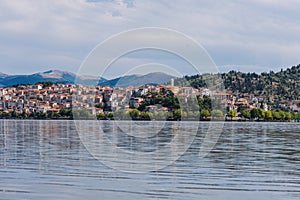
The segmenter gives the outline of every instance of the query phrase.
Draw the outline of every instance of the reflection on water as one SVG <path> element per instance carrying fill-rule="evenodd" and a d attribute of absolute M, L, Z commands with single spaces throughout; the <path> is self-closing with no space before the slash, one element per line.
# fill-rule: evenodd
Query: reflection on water
<path fill-rule="evenodd" d="M 100 160 L 103 164 L 120 171 L 128 172 L 143 173 L 162 169 L 169 165 L 174 163 L 190 146 L 193 142 L 196 136 L 199 123 L 195 122 L 155 122 L 157 121 L 151 122 L 147 121 L 143 122 L 127 121 L 121 121 L 115 122 L 90 120 L 92 121 L 76 121 L 75 123 L 81 140 L 87 149 L 96 159 Z M 202 124 L 206 126 L 209 124 Z"/>
<path fill-rule="evenodd" d="M 73 121 L 16 121 L 2 120 L 0 124 L 0 199 L 124 199 L 240 199 L 300 199 L 300 124 L 292 123 L 225 123 L 222 134 L 212 151 L 205 158 L 199 157 L 199 150 L 203 141 L 205 129 L 209 127 L 207 122 L 201 122 L 197 136 L 188 151 L 174 163 L 159 171 L 143 174 L 127 173 L 118 171 L 103 165 L 100 161 L 93 158 L 81 142 Z M 177 122 L 168 122 L 161 130 L 160 134 L 147 138 L 134 138 L 116 130 L 114 122 L 101 122 L 101 126 L 112 142 L 121 148 L 133 151 L 149 152 L 157 149 L 160 145 L 172 142 L 176 134 L 188 134 L 188 129 L 177 132 Z M 135 160 L 130 159 L 125 164 L 129 164 Z M 112 152 L 107 152 L 107 157 L 112 156 Z M 179 151 L 182 146 L 178 145 Z M 146 131 L 147 126 L 143 126 Z"/>

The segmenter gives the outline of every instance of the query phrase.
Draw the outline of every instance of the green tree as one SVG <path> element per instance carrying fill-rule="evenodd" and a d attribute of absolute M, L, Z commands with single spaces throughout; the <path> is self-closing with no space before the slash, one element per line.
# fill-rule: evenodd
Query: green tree
<path fill-rule="evenodd" d="M 60 109 L 59 114 L 60 116 L 65 117 L 72 117 L 73 113 L 74 112 L 70 109 L 62 108 L 64 109 Z M 78 114 L 77 112 L 76 114 Z"/>
<path fill-rule="evenodd" d="M 258 108 L 255 108 L 250 111 L 251 117 L 253 119 L 259 118 L 259 112 Z"/>
<path fill-rule="evenodd" d="M 27 119 L 28 118 L 28 114 L 27 116 L 26 112 L 22 112 L 21 116 L 22 118 L 23 119 Z"/>
<path fill-rule="evenodd" d="M 273 115 L 271 111 L 270 110 L 266 110 L 268 111 L 265 111 L 265 118 L 266 120 L 270 120 L 273 119 Z"/>
<path fill-rule="evenodd" d="M 175 120 L 177 120 L 181 119 L 182 110 L 181 109 L 177 109 L 173 112 L 173 116 Z"/>
<path fill-rule="evenodd" d="M 202 110 L 201 110 L 200 114 L 201 118 L 205 119 L 209 117 L 210 115 L 210 113 L 208 109 L 204 109 Z"/>
<path fill-rule="evenodd" d="M 188 111 L 187 114 L 189 119 L 192 119 L 193 117 L 194 116 L 192 111 Z"/>
<path fill-rule="evenodd" d="M 169 120 L 175 119 L 172 117 L 174 117 L 172 112 L 167 112 L 166 114 L 166 118 Z"/>
<path fill-rule="evenodd" d="M 54 83 L 50 81 L 46 81 L 42 82 L 36 82 L 35 85 L 42 84 L 44 88 L 45 87 L 48 87 L 53 85 Z"/>
<path fill-rule="evenodd" d="M 212 117 L 215 118 L 222 118 L 224 116 L 222 110 L 212 110 L 211 113 Z"/>
<path fill-rule="evenodd" d="M 285 119 L 285 114 L 287 113 L 283 112 L 285 111 L 279 110 L 280 119 L 282 120 Z"/>
<path fill-rule="evenodd" d="M 46 119 L 47 117 L 47 113 L 41 112 L 36 112 L 35 118 L 38 119 Z"/>
<path fill-rule="evenodd" d="M 114 117 L 112 112 L 106 112 L 105 114 L 105 118 L 109 119 L 113 119 L 113 117 Z"/>
<path fill-rule="evenodd" d="M 153 113 L 153 118 L 156 120 L 165 120 L 166 118 L 166 113 L 162 111 L 157 111 L 159 112 L 156 111 L 154 112 Z"/>
<path fill-rule="evenodd" d="M 202 96 L 204 97 L 202 99 L 199 95 L 198 99 L 198 103 L 200 111 L 201 110 L 205 109 L 210 110 L 212 107 L 212 102 L 210 98 L 206 96 Z"/>
<path fill-rule="evenodd" d="M 259 119 L 264 119 L 265 117 L 265 113 L 263 109 L 259 108 L 258 111 L 259 116 L 258 114 Z"/>
<path fill-rule="evenodd" d="M 125 110 L 121 109 L 122 110 L 118 110 L 114 112 L 113 113 L 114 119 L 123 120 L 128 118 L 126 117 L 130 117 L 129 116 Z"/>
<path fill-rule="evenodd" d="M 129 113 L 131 118 L 134 119 L 138 119 L 140 115 L 140 113 L 138 109 L 132 109 Z"/>
<path fill-rule="evenodd" d="M 182 111 L 181 115 L 183 120 L 184 118 L 186 121 L 187 116 L 187 112 L 186 111 Z"/>
<path fill-rule="evenodd" d="M 151 113 L 150 112 L 142 111 L 140 114 L 140 118 L 144 120 L 150 120 L 151 118 Z"/>
<path fill-rule="evenodd" d="M 291 120 L 292 118 L 292 116 L 290 112 L 285 112 L 285 118 L 283 119 L 287 120 Z"/>
<path fill-rule="evenodd" d="M 93 116 L 88 110 L 84 109 L 74 109 L 73 108 L 72 113 L 76 120 L 77 119 L 89 119 L 93 117 Z M 63 115 L 68 117 L 71 115 L 69 114 L 71 113 L 67 112 L 68 114 Z"/>
<path fill-rule="evenodd" d="M 295 112 L 295 118 L 296 120 L 300 120 L 300 112 Z"/>
<path fill-rule="evenodd" d="M 231 118 L 231 119 L 237 116 L 237 115 L 236 111 L 232 109 L 233 110 L 230 110 L 228 111 L 227 116 Z"/>
<path fill-rule="evenodd" d="M 11 118 L 16 119 L 20 116 L 19 115 L 16 111 L 12 111 L 11 114 Z"/>
<path fill-rule="evenodd" d="M 195 119 L 195 120 L 199 120 L 200 116 L 200 112 L 199 111 L 195 111 L 194 110 L 193 115 Z"/>
<path fill-rule="evenodd" d="M 248 111 L 250 110 L 245 109 L 241 111 L 241 115 L 245 118 L 248 119 L 250 119 L 251 115 L 252 114 Z"/>
<path fill-rule="evenodd" d="M 105 119 L 105 114 L 102 112 L 96 115 L 97 119 L 101 119 L 101 120 Z"/>
<path fill-rule="evenodd" d="M 272 113 L 273 119 L 277 120 L 281 120 L 282 119 L 280 113 L 277 111 L 273 111 Z"/>

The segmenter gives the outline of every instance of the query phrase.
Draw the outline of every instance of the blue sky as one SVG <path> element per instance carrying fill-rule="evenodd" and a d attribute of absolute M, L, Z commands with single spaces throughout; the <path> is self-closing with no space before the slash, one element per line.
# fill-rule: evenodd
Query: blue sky
<path fill-rule="evenodd" d="M 50 69 L 58 69 L 76 72 L 83 60 L 95 46 L 110 36 L 129 29 L 147 27 L 159 27 L 173 29 L 191 37 L 201 44 L 208 52 L 221 71 L 228 71 L 232 69 L 243 71 L 252 71 L 259 72 L 272 70 L 276 71 L 300 63 L 300 18 L 299 14 L 300 0 L 254 0 L 250 1 L 238 0 L 233 1 L 209 0 L 188 0 L 182 1 L 176 0 L 172 1 L 166 0 L 151 1 L 145 0 L 74 0 L 46 1 L 26 0 L 22 1 L 12 0 L 2 0 L 0 4 L 0 72 L 11 74 L 27 74 Z M 140 61 L 165 63 L 163 59 L 170 59 L 162 55 L 150 55 L 138 53 L 130 55 L 124 62 L 118 62 L 116 68 L 127 65 L 132 66 Z M 108 76 L 115 77 L 118 73 L 112 71 Z"/>

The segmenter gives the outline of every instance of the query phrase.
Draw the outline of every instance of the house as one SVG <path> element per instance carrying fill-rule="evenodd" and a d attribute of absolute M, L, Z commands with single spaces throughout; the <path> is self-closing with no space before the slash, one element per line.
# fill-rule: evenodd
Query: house
<path fill-rule="evenodd" d="M 38 106 L 36 112 L 46 113 L 50 108 L 51 110 L 51 107 L 49 106 Z"/>
<path fill-rule="evenodd" d="M 130 107 L 135 107 L 135 108 L 139 107 L 139 106 L 143 100 L 144 99 L 140 97 L 136 97 L 134 98 L 133 96 L 131 99 L 130 97 L 129 103 Z"/>

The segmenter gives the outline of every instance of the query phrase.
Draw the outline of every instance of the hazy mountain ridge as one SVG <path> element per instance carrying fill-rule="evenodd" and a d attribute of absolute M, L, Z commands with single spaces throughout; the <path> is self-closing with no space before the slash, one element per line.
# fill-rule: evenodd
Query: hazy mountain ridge
<path fill-rule="evenodd" d="M 99 82 L 107 81 L 106 79 L 102 78 L 101 77 L 98 81 L 98 77 L 88 76 L 76 76 L 76 74 L 71 72 L 56 70 L 48 70 L 48 71 L 36 73 L 28 75 L 9 75 L 1 73 L 0 74 L 0 85 L 1 87 L 5 87 L 17 84 L 33 84 L 37 82 L 51 81 L 55 83 L 57 82 L 70 83 L 74 83 L 76 79 L 76 83 L 87 84 L 87 85 L 96 84 Z"/>
<path fill-rule="evenodd" d="M 0 72 L 0 78 L 2 78 L 8 76 L 8 75 Z"/>
<path fill-rule="evenodd" d="M 99 79 L 97 76 L 86 75 L 80 76 L 76 76 L 76 74 L 71 72 L 56 70 L 49 70 L 44 72 L 40 72 L 28 75 L 9 75 L 0 73 L 0 87 L 5 87 L 18 84 L 33 84 L 38 82 L 42 82 L 49 81 L 56 83 L 56 82 L 71 83 L 79 83 L 87 85 L 96 85 L 96 84 L 105 86 L 107 85 L 112 87 L 117 86 L 123 87 L 132 86 L 138 86 L 146 84 L 161 84 L 170 82 L 171 79 L 176 77 L 163 73 L 159 72 L 151 73 L 144 75 L 129 75 L 123 76 L 109 80 L 102 78 Z"/>
<path fill-rule="evenodd" d="M 147 84 L 154 84 L 154 85 L 158 84 L 162 84 L 170 82 L 171 79 L 176 77 L 160 72 L 155 72 L 144 75 L 128 75 L 120 77 L 99 83 L 99 85 L 107 85 L 112 87 L 117 86 L 122 87 L 135 86 L 139 86 Z"/>

